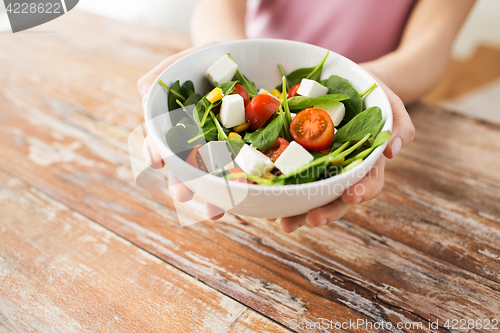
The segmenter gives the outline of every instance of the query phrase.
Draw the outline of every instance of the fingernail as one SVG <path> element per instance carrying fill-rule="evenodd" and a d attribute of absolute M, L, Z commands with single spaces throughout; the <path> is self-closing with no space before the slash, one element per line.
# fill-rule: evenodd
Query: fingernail
<path fill-rule="evenodd" d="M 143 98 L 142 102 L 142 106 L 144 109 L 145 105 L 145 104 L 148 93 L 146 93 Z"/>
<path fill-rule="evenodd" d="M 353 203 L 356 204 L 357 204 L 361 203 L 362 199 L 362 197 L 356 197 L 356 198 Z"/>
<path fill-rule="evenodd" d="M 324 225 L 328 224 L 328 219 L 323 219 L 320 224 L 320 226 L 324 226 Z"/>
<path fill-rule="evenodd" d="M 392 156 L 395 157 L 399 152 L 402 146 L 402 142 L 401 138 L 397 137 L 393 140 L 391 148 L 392 152 Z"/>

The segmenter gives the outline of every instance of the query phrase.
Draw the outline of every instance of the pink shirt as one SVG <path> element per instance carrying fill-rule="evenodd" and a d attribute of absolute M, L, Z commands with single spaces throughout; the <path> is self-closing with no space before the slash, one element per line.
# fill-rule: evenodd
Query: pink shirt
<path fill-rule="evenodd" d="M 399 43 L 401 35 L 415 0 L 247 0 L 246 31 L 248 38 L 277 38 L 295 40 L 315 44 L 343 55 L 358 63 L 373 60 L 396 49 Z"/>

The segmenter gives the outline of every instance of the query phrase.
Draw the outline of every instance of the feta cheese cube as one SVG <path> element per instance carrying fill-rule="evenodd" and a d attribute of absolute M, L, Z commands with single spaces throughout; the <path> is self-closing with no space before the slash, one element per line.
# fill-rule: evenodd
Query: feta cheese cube
<path fill-rule="evenodd" d="M 238 68 L 238 66 L 235 62 L 231 60 L 227 54 L 216 61 L 213 65 L 209 67 L 206 73 L 208 79 L 215 87 L 223 83 L 228 82 L 232 79 L 236 72 Z"/>
<path fill-rule="evenodd" d="M 339 102 L 331 102 L 331 103 L 313 106 L 316 108 L 321 109 L 327 112 L 330 116 L 334 124 L 334 126 L 338 126 L 343 119 L 345 115 L 345 107 L 343 103 Z"/>
<path fill-rule="evenodd" d="M 232 161 L 232 156 L 229 150 L 225 141 L 211 141 L 202 146 L 199 150 L 200 155 L 202 158 L 205 165 L 210 173 L 215 171 L 224 169 L 226 165 L 230 164 Z"/>
<path fill-rule="evenodd" d="M 289 145 L 278 158 L 275 163 L 275 166 L 285 175 L 294 171 L 298 168 L 311 162 L 314 158 L 312 154 L 295 141 L 291 141 Z"/>
<path fill-rule="evenodd" d="M 220 119 L 224 127 L 231 128 L 242 124 L 246 122 L 244 101 L 242 97 L 238 94 L 232 94 L 234 95 L 223 96 L 222 101 L 220 112 Z"/>
<path fill-rule="evenodd" d="M 244 145 L 240 151 L 235 159 L 235 161 L 242 170 L 246 173 L 254 176 L 261 177 L 272 170 L 274 167 L 274 165 L 268 157 L 262 153 L 248 145 Z"/>
<path fill-rule="evenodd" d="M 328 93 L 328 88 L 325 87 L 317 82 L 313 80 L 306 79 L 302 79 L 301 83 L 298 90 L 297 91 L 298 94 L 302 96 L 313 97 L 318 97 L 324 95 Z"/>

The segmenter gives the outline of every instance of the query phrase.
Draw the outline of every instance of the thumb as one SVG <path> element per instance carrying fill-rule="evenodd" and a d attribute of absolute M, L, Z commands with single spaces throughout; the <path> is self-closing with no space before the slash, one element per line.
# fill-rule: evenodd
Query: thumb
<path fill-rule="evenodd" d="M 388 158 L 392 159 L 399 153 L 400 149 L 410 143 L 413 139 L 415 135 L 415 128 L 402 100 L 391 90 L 383 84 L 381 84 L 390 102 L 393 114 L 393 127 L 390 140 L 383 154 Z"/>

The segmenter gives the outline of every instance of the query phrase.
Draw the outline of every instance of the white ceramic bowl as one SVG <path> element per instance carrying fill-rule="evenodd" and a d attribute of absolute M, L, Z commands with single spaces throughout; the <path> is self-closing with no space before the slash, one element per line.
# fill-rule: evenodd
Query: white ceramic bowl
<path fill-rule="evenodd" d="M 145 108 L 146 127 L 149 135 L 160 154 L 174 174 L 199 196 L 208 202 L 236 214 L 247 216 L 273 218 L 297 215 L 326 204 L 338 198 L 348 187 L 353 185 L 363 178 L 381 155 L 388 142 L 377 148 L 359 165 L 339 175 L 323 180 L 305 184 L 280 186 L 267 186 L 251 185 L 227 180 L 207 174 L 191 166 L 173 154 L 165 139 L 165 134 L 172 125 L 169 117 L 165 115 L 168 109 L 167 93 L 158 83 L 159 78 L 170 86 L 177 80 L 183 81 L 192 80 L 198 93 L 204 95 L 210 87 L 205 77 L 206 69 L 224 54 L 231 53 L 238 64 L 241 71 L 260 88 L 270 90 L 282 81 L 277 67 L 280 63 L 287 74 L 298 68 L 315 66 L 326 54 L 326 49 L 309 44 L 285 40 L 267 39 L 256 39 L 223 43 L 200 50 L 188 55 L 174 63 L 162 73 L 153 85 L 146 99 Z M 357 64 L 342 56 L 330 51 L 330 55 L 325 62 L 321 78 L 326 78 L 334 74 L 347 79 L 360 93 L 377 81 Z M 385 123 L 383 130 L 392 130 L 392 111 L 389 101 L 382 88 L 378 85 L 365 100 L 365 107 L 377 106 L 381 108 Z"/>

